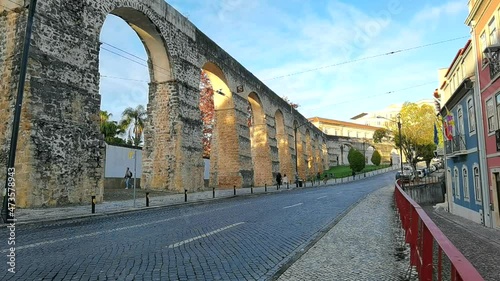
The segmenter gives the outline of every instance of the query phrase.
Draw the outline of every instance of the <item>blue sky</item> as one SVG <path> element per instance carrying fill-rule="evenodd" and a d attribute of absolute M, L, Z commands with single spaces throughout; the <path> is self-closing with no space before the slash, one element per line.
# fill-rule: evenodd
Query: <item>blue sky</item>
<path fill-rule="evenodd" d="M 457 51 L 465 45 L 467 38 L 358 61 L 352 61 L 381 54 L 430 44 L 456 38 L 469 36 L 469 28 L 463 24 L 468 13 L 466 0 L 421 0 L 417 1 L 395 0 L 306 1 L 300 0 L 255 0 L 251 1 L 237 0 L 172 0 L 166 2 L 183 14 L 197 27 L 261 80 L 279 96 L 286 96 L 292 101 L 301 105 L 298 109 L 306 118 L 315 116 L 346 121 L 359 113 L 379 110 L 391 104 L 432 98 L 432 91 L 438 87 L 437 69 L 450 66 Z M 113 119 L 118 120 L 124 108 L 147 104 L 149 75 L 144 61 L 134 58 L 139 64 L 123 58 L 103 49 L 100 54 L 100 66 L 101 78 L 100 91 L 102 98 L 101 109 L 113 113 Z M 144 59 L 148 56 L 138 37 L 124 21 L 109 15 L 101 32 L 101 40 Z M 111 47 L 104 45 L 109 50 L 120 53 Z M 139 80 L 135 81 L 116 78 Z"/>

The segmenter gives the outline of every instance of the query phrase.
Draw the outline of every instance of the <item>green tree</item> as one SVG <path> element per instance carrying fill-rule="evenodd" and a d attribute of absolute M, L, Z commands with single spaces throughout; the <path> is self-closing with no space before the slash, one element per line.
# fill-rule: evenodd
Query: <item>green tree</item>
<path fill-rule="evenodd" d="M 365 159 L 362 153 L 354 148 L 349 149 L 348 157 L 349 165 L 351 169 L 355 172 L 359 172 L 365 168 Z"/>
<path fill-rule="evenodd" d="M 381 162 L 381 157 L 380 153 L 376 150 L 375 150 L 372 155 L 371 160 L 371 161 L 375 166 L 379 166 Z"/>
<path fill-rule="evenodd" d="M 104 137 L 104 141 L 109 144 L 124 144 L 125 142 L 122 138 L 118 137 L 118 135 L 124 133 L 124 128 L 122 127 L 115 121 L 110 120 L 112 114 L 107 112 L 108 111 L 100 111 L 100 130 Z"/>
<path fill-rule="evenodd" d="M 436 148 L 434 141 L 434 125 L 437 121 L 434 108 L 430 105 L 427 104 L 419 105 L 415 103 L 406 102 L 404 103 L 400 113 L 401 119 L 401 140 L 398 135 L 394 138 L 396 147 L 401 148 L 408 162 L 415 168 L 418 159 L 427 159 L 428 155 L 433 153 Z M 388 125 L 388 129 L 393 132 L 398 132 L 397 123 L 391 121 Z"/>
<path fill-rule="evenodd" d="M 385 128 L 380 128 L 375 131 L 373 135 L 373 139 L 375 143 L 380 143 L 385 141 L 386 140 L 391 140 L 391 131 Z"/>
<path fill-rule="evenodd" d="M 128 139 L 127 143 L 131 142 L 132 145 L 137 146 L 141 144 L 142 140 L 142 136 L 146 120 L 147 113 L 143 105 L 139 105 L 135 108 L 129 107 L 124 110 L 122 114 L 122 119 L 119 125 L 129 129 Z M 132 134 L 129 132 L 132 131 Z"/>

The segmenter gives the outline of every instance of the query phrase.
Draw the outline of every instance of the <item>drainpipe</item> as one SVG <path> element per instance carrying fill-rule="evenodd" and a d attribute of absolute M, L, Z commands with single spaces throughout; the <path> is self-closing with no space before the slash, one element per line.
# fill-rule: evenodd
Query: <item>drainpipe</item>
<path fill-rule="evenodd" d="M 474 102 L 476 122 L 476 132 L 478 140 L 479 163 L 480 171 L 483 212 L 485 226 L 493 227 L 491 211 L 489 204 L 490 200 L 489 195 L 489 184 L 488 169 L 486 157 L 485 139 L 485 135 L 483 115 L 481 96 L 481 91 L 479 73 L 479 68 L 477 58 L 477 48 L 475 34 L 475 24 L 473 21 L 470 27 L 471 29 L 472 51 L 476 59 L 475 62 L 475 72 L 474 95 Z M 486 185 L 486 190 L 483 189 Z"/>

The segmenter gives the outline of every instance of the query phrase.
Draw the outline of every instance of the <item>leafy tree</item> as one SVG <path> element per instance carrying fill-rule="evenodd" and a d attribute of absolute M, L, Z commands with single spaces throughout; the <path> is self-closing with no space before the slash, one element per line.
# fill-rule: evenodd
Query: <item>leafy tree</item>
<path fill-rule="evenodd" d="M 379 152 L 377 151 L 379 150 L 375 150 L 372 155 L 371 160 L 371 161 L 375 166 L 379 166 L 381 162 L 381 156 Z"/>
<path fill-rule="evenodd" d="M 419 105 L 415 103 L 406 102 L 403 106 L 400 113 L 401 117 L 401 140 L 397 134 L 394 139 L 396 147 L 402 149 L 403 153 L 410 164 L 415 168 L 418 159 L 427 159 L 429 155 L 433 155 L 433 151 L 437 148 L 434 142 L 434 125 L 437 120 L 433 106 L 427 104 Z M 392 121 L 389 125 L 388 129 L 393 132 L 398 132 L 397 124 Z"/>
<path fill-rule="evenodd" d="M 122 127 L 115 121 L 110 120 L 112 114 L 107 112 L 108 111 L 100 111 L 100 130 L 104 137 L 104 141 L 109 144 L 123 144 L 126 142 L 121 138 L 116 136 L 123 133 L 124 133 L 124 128 Z"/>
<path fill-rule="evenodd" d="M 200 102 L 199 106 L 201 113 L 201 119 L 203 123 L 203 135 L 202 139 L 203 151 L 203 157 L 209 160 L 211 149 L 211 140 L 212 140 L 215 118 L 214 93 L 213 88 L 206 72 L 202 71 L 201 75 L 200 86 Z"/>
<path fill-rule="evenodd" d="M 391 131 L 385 128 L 380 128 L 375 131 L 373 135 L 373 139 L 375 143 L 380 143 L 386 140 L 390 140 L 391 138 Z"/>
<path fill-rule="evenodd" d="M 124 110 L 122 114 L 122 119 L 119 125 L 125 128 L 129 128 L 129 136 L 128 138 L 131 142 L 132 145 L 137 146 L 142 143 L 142 137 L 147 115 L 147 113 L 143 105 L 139 105 L 135 108 L 129 107 Z M 132 135 L 130 132 L 132 130 Z"/>
<path fill-rule="evenodd" d="M 348 155 L 349 165 L 351 169 L 355 172 L 359 172 L 365 168 L 365 158 L 362 153 L 354 148 L 350 148 Z"/>

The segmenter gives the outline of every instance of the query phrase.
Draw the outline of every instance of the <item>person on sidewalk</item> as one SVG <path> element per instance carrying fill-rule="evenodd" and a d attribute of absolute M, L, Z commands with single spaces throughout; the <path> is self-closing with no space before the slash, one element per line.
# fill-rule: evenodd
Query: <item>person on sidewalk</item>
<path fill-rule="evenodd" d="M 276 176 L 277 189 L 279 189 L 281 185 L 282 181 L 282 176 L 280 172 L 278 172 Z"/>
<path fill-rule="evenodd" d="M 284 174 L 283 177 L 282 182 L 284 186 L 286 185 L 288 189 L 288 178 L 286 174 Z"/>
<path fill-rule="evenodd" d="M 126 172 L 124 177 L 125 179 L 125 187 L 126 185 L 125 189 L 128 189 L 131 183 L 132 173 L 129 168 L 130 167 L 127 167 Z"/>

